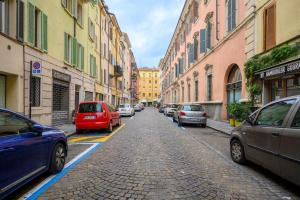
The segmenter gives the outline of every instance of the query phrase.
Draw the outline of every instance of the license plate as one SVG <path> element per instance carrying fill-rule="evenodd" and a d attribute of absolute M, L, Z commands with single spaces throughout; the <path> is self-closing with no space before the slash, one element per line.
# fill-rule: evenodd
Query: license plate
<path fill-rule="evenodd" d="M 121 111 L 126 111 L 126 109 L 121 109 Z"/>
<path fill-rule="evenodd" d="M 93 116 L 85 116 L 84 119 L 86 119 L 90 120 L 91 119 L 95 119 L 97 117 Z"/>
<path fill-rule="evenodd" d="M 200 121 L 200 119 L 196 118 L 192 118 L 191 121 Z"/>

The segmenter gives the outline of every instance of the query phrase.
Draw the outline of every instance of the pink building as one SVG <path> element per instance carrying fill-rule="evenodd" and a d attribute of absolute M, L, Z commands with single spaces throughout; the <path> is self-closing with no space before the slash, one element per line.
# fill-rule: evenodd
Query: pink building
<path fill-rule="evenodd" d="M 162 96 L 164 103 L 172 103 L 195 102 L 202 103 L 205 107 L 210 117 L 216 120 L 227 120 L 227 104 L 240 101 L 248 101 L 248 98 L 243 70 L 245 61 L 254 55 L 254 0 L 187 0 L 185 4 L 168 49 L 160 66 L 162 73 Z"/>

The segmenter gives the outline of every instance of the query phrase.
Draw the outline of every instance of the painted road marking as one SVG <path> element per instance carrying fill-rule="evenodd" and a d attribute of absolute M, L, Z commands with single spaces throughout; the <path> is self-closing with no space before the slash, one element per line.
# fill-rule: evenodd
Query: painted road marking
<path fill-rule="evenodd" d="M 36 199 L 50 187 L 72 169 L 84 159 L 87 157 L 97 149 L 101 147 L 104 142 L 93 143 L 87 142 L 80 142 L 76 143 L 70 143 L 70 145 L 82 144 L 89 145 L 93 145 L 86 150 L 78 155 L 65 165 L 64 169 L 58 174 L 54 175 L 52 175 L 45 180 L 22 197 L 19 199 L 28 200 L 34 200 Z M 105 137 L 105 142 L 109 139 L 122 129 L 125 125 L 124 123 L 123 125 L 116 129 L 113 133 L 108 136 Z"/>
<path fill-rule="evenodd" d="M 103 144 L 101 143 L 97 143 L 95 144 L 94 144 L 86 150 L 80 154 L 78 155 L 68 163 L 66 165 L 62 171 L 58 174 L 50 176 L 36 187 L 30 191 L 22 197 L 19 199 L 34 200 L 36 199 L 51 186 L 56 182 L 63 176 L 78 164 L 85 158 L 95 151 L 98 148 Z"/>

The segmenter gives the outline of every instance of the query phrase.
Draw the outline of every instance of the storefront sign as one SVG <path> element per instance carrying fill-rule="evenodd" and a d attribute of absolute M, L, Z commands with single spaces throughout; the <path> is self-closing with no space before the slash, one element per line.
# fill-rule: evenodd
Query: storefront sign
<path fill-rule="evenodd" d="M 53 78 L 68 82 L 72 81 L 71 80 L 71 76 L 67 74 L 65 74 L 55 70 L 53 70 Z"/>
<path fill-rule="evenodd" d="M 280 75 L 294 72 L 300 70 L 300 61 L 298 58 L 298 60 L 285 64 L 281 65 L 281 66 L 269 69 L 262 72 L 259 72 L 260 76 L 261 79 Z"/>
<path fill-rule="evenodd" d="M 42 69 L 41 63 L 39 62 L 33 62 L 32 65 L 32 75 L 41 75 Z"/>

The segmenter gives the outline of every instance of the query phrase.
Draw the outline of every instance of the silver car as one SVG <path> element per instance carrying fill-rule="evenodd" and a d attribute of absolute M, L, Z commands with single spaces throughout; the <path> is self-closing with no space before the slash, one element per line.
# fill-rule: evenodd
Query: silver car
<path fill-rule="evenodd" d="M 129 104 L 121 104 L 118 109 L 119 114 L 122 116 L 131 116 L 135 115 L 135 111 L 133 107 Z"/>
<path fill-rule="evenodd" d="M 232 160 L 238 163 L 244 163 L 248 160 L 258 164 L 266 168 L 284 178 L 300 186 L 300 95 L 292 97 L 281 99 L 268 104 L 254 113 L 240 126 L 233 130 L 230 142 L 230 148 Z"/>
<path fill-rule="evenodd" d="M 207 114 L 202 106 L 203 105 L 197 104 L 182 104 L 184 105 L 180 105 L 176 111 L 174 113 L 173 117 L 173 121 L 178 123 L 179 126 L 181 126 L 185 124 L 195 124 L 203 126 L 201 127 L 206 127 L 207 121 Z"/>

